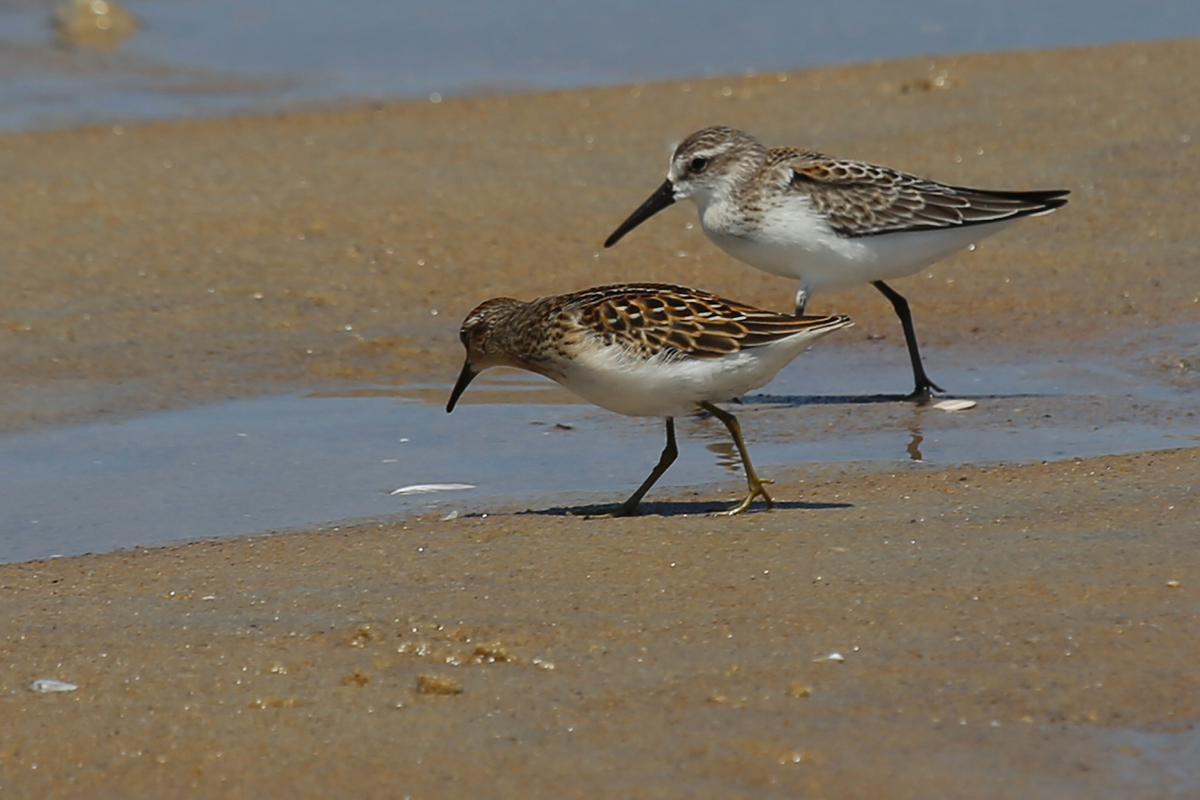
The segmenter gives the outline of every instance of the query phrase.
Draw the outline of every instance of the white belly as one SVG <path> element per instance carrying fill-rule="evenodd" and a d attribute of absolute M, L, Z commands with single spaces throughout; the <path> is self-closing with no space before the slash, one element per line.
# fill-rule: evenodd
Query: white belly
<path fill-rule="evenodd" d="M 702 215 L 702 227 L 711 241 L 734 258 L 766 272 L 800 280 L 810 293 L 840 289 L 871 281 L 896 279 L 910 275 L 1006 227 L 1012 220 L 972 226 L 885 234 L 855 238 L 841 238 L 810 213 L 784 213 L 778 208 L 777 213 L 767 214 L 759 228 L 733 233 L 723 226 L 704 224 L 709 215 Z"/>
<path fill-rule="evenodd" d="M 616 346 L 600 346 L 583 350 L 572 361 L 564 376 L 556 379 L 562 385 L 586 400 L 609 410 L 628 416 L 678 416 L 695 410 L 701 401 L 718 402 L 729 400 L 766 385 L 787 364 L 807 348 L 812 341 L 831 331 L 827 330 L 800 333 L 769 345 L 748 348 L 714 359 L 681 359 L 672 361 L 660 358 L 646 360 L 629 356 Z"/>

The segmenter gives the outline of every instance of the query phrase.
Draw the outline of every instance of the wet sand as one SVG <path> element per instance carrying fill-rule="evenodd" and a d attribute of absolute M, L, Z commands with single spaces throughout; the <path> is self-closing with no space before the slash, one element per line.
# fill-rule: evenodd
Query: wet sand
<path fill-rule="evenodd" d="M 614 521 L 500 510 L 484 519 L 426 520 L 0 566 L 0 588 L 9 617 L 0 690 L 0 786 L 11 796 L 259 795 L 264 784 L 295 796 L 528 797 L 1154 797 L 1200 793 L 1196 754 L 1196 449 L 1055 463 L 867 473 L 851 465 L 774 474 L 783 508 L 728 520 L 703 514 L 736 484 L 668 497 L 645 519 Z M 1148 378 L 1195 391 L 1200 287 L 1192 194 L 1200 161 L 1200 41 L 917 60 L 732 79 L 471 99 L 264 119 L 193 122 L 4 136 L 0 250 L 9 291 L 0 294 L 0 429 L 12 431 L 300 387 L 452 379 L 461 355 L 455 333 L 462 313 L 488 295 L 534 296 L 617 280 L 679 281 L 769 307 L 788 308 L 793 285 L 737 265 L 703 241 L 690 208 L 670 210 L 608 252 L 598 244 L 661 180 L 670 143 L 703 124 L 735 123 L 774 143 L 803 145 L 971 185 L 1073 189 L 1070 206 L 1048 218 L 1028 221 L 896 287 L 910 296 L 923 342 L 997 360 L 1029 354 L 1137 359 Z M 851 314 L 859 324 L 838 346 L 903 348 L 885 301 L 863 289 L 817 298 L 811 307 Z M 28 683 L 49 676 L 80 684 L 73 694 L 34 695 Z"/>
<path fill-rule="evenodd" d="M 5 790 L 29 797 L 188 796 L 256 797 L 268 786 L 280 796 L 465 797 L 1164 797 L 1173 785 L 1197 789 L 1194 758 L 1168 769 L 1131 732 L 1192 737 L 1200 706 L 1196 664 L 1200 457 L 1192 450 L 1024 467 L 971 468 L 815 479 L 809 473 L 774 474 L 785 508 L 729 519 L 690 513 L 711 507 L 708 496 L 679 498 L 662 517 L 598 522 L 536 513 L 358 528 L 0 566 L 6 625 L 0 761 Z M 79 683 L 74 694 L 34 695 L 27 684 L 45 676 Z M 461 694 L 426 694 L 416 689 L 422 676 L 448 680 Z"/>
<path fill-rule="evenodd" d="M 0 154 L 0 254 L 9 290 L 0 294 L 0 353 L 7 371 L 0 393 L 0 427 L 8 429 L 344 380 L 384 383 L 451 376 L 459 359 L 456 325 L 477 300 L 502 293 L 525 298 L 622 280 L 676 281 L 772 308 L 790 308 L 792 283 L 739 265 L 704 240 L 691 208 L 673 208 L 605 252 L 602 239 L 662 181 L 671 144 L 696 127 L 721 122 L 743 126 L 772 143 L 790 143 L 872 160 L 951 182 L 1013 188 L 1068 187 L 1074 192 L 1066 211 L 1019 225 L 899 286 L 911 299 L 923 342 L 985 351 L 1063 353 L 1112 348 L 1138 334 L 1200 314 L 1199 249 L 1190 202 L 1200 142 L 1196 41 L 898 62 L 748 78 L 412 104 L 372 110 L 251 120 L 207 121 L 6 136 Z M 816 298 L 812 309 L 853 315 L 858 327 L 838 342 L 866 347 L 877 334 L 903 358 L 893 313 L 878 292 L 857 289 Z"/>

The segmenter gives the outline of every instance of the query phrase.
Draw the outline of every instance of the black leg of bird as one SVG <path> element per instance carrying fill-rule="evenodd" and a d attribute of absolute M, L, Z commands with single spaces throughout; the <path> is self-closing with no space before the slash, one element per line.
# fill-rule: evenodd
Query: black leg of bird
<path fill-rule="evenodd" d="M 667 441 L 658 463 L 642 485 L 618 508 L 610 515 L 616 517 L 637 515 L 641 500 L 648 491 L 666 471 L 676 459 L 678 455 L 673 418 L 666 417 L 666 429 Z"/>
<path fill-rule="evenodd" d="M 881 280 L 871 282 L 891 303 L 901 322 L 913 369 L 915 388 L 913 392 L 907 399 L 922 403 L 927 402 L 935 391 L 944 391 L 941 387 L 931 381 L 925 372 L 919 350 L 908 302 L 905 298 Z"/>

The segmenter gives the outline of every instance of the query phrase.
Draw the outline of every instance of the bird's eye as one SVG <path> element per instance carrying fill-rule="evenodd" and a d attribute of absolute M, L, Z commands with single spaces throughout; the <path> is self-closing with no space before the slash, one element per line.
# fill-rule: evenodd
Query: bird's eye
<path fill-rule="evenodd" d="M 692 173 L 697 174 L 702 172 L 708 167 L 709 159 L 701 157 L 696 157 L 691 160 L 689 164 L 689 169 Z"/>
<path fill-rule="evenodd" d="M 467 327 L 460 328 L 460 340 L 464 346 L 469 346 L 470 336 L 470 331 Z"/>

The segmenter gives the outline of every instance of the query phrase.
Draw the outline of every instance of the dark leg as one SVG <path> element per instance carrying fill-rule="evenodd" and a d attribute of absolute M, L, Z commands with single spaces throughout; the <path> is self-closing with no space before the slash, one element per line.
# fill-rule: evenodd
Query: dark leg
<path fill-rule="evenodd" d="M 925 372 L 919 350 L 908 302 L 905 298 L 882 281 L 871 282 L 892 304 L 901 322 L 912 365 L 916 389 L 906 398 L 921 403 L 928 402 L 933 391 L 944 391 L 941 387 L 931 381 Z"/>
<path fill-rule="evenodd" d="M 667 416 L 666 421 L 667 441 L 658 463 L 648 477 L 634 493 L 617 509 L 607 516 L 617 517 L 638 515 L 640 502 L 644 496 L 676 459 L 678 454 L 676 442 L 673 418 Z"/>
<path fill-rule="evenodd" d="M 748 508 L 757 497 L 761 496 L 766 502 L 768 508 L 773 508 L 773 501 L 766 490 L 764 484 L 771 484 L 770 480 L 763 480 L 758 477 L 753 467 L 740 430 L 740 426 L 735 416 L 706 401 L 699 405 L 725 424 L 740 454 L 745 471 L 749 488 L 747 496 L 737 505 L 723 513 L 731 516 L 740 513 Z"/>

